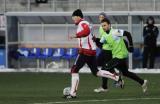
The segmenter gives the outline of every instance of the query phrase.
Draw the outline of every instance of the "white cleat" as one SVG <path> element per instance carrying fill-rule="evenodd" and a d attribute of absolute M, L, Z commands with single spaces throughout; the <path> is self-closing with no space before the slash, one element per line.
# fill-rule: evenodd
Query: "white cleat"
<path fill-rule="evenodd" d="M 146 80 L 144 80 L 144 82 L 142 86 L 143 93 L 146 93 L 147 89 L 147 85 L 148 81 Z"/>
<path fill-rule="evenodd" d="M 93 90 L 95 91 L 93 92 L 99 93 L 104 92 L 108 92 L 110 90 L 106 89 L 105 89 L 101 87 L 98 88 Z"/>

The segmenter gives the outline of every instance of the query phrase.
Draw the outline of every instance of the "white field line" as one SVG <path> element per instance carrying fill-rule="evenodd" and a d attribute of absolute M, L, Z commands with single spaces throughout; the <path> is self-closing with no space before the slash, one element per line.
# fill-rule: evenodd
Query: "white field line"
<path fill-rule="evenodd" d="M 75 104 L 78 103 L 84 103 L 93 102 L 91 103 L 98 102 L 103 102 L 116 101 L 129 101 L 142 100 L 160 100 L 160 98 L 127 98 L 125 99 L 110 99 L 96 100 L 83 100 L 71 101 L 67 100 L 62 102 L 53 102 L 39 103 L 32 103 L 35 104 L 62 104 L 75 103 Z"/>

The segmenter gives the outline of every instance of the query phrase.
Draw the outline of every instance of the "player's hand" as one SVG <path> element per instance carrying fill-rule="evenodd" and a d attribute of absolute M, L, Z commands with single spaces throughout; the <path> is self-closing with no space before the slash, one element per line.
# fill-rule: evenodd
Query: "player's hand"
<path fill-rule="evenodd" d="M 96 41 L 96 37 L 94 36 L 93 35 L 92 39 L 95 43 Z"/>
<path fill-rule="evenodd" d="M 69 35 L 69 39 L 72 39 L 77 37 L 74 35 Z"/>

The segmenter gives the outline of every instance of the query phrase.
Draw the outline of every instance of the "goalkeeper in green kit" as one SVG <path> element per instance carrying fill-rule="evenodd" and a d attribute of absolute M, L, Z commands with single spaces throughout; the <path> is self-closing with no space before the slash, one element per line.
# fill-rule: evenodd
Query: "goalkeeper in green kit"
<path fill-rule="evenodd" d="M 128 70 L 127 57 L 128 59 L 128 49 L 129 51 L 133 51 L 133 44 L 131 36 L 132 35 L 128 32 L 123 30 L 115 29 L 111 28 L 111 24 L 109 20 L 106 18 L 101 21 L 101 25 L 103 29 L 108 35 L 103 35 L 100 40 L 100 43 L 103 44 L 108 43 L 111 48 L 113 58 L 110 61 L 103 65 L 102 69 L 105 70 L 109 71 L 115 69 L 113 68 L 117 68 L 120 72 L 122 72 L 123 75 L 139 83 L 142 87 L 143 92 L 145 93 L 147 90 L 147 80 L 144 80 L 142 79 L 134 73 L 133 73 L 129 71 Z M 125 43 L 123 39 L 124 35 L 125 36 L 127 37 L 129 42 L 129 46 L 127 50 L 127 48 Z"/>

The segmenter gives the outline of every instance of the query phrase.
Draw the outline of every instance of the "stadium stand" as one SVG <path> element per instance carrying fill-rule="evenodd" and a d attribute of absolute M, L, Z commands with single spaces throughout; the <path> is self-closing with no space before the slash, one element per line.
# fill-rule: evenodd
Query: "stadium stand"
<path fill-rule="evenodd" d="M 85 11 L 104 11 L 102 10 L 109 11 L 129 11 L 127 10 L 134 11 L 149 11 L 160 10 L 160 7 L 158 6 L 160 3 L 160 1 L 158 0 L 117 0 L 119 1 L 115 0 L 48 0 L 48 3 L 44 3 L 38 4 L 35 3 L 35 0 L 29 0 L 29 5 L 27 0 L 6 0 L 6 5 L 7 11 L 29 11 L 27 10 L 36 11 L 72 11 L 78 7 Z M 4 1 L 0 4 L 3 5 L 4 3 Z M 0 6 L 2 7 L 4 6 Z M 120 5 L 122 6 L 119 6 Z"/>

